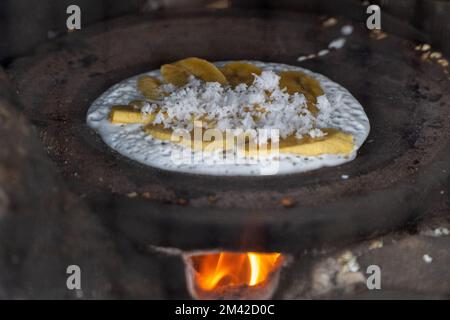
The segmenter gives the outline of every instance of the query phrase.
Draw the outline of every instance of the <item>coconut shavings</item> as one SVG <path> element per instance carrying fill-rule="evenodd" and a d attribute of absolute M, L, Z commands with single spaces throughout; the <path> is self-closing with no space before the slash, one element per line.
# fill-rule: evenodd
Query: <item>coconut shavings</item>
<path fill-rule="evenodd" d="M 274 71 L 263 71 L 260 76 L 256 75 L 253 83 L 249 86 L 241 84 L 233 88 L 229 86 L 222 86 L 216 82 L 205 82 L 191 76 L 185 86 L 177 88 L 171 85 L 161 86 L 166 96 L 160 101 L 150 103 L 141 110 L 145 113 L 157 112 L 153 124 L 162 124 L 165 128 L 193 130 L 195 120 L 202 120 L 205 128 L 216 128 L 222 131 L 228 130 L 275 129 L 279 130 L 280 137 L 285 138 L 293 134 L 298 138 L 308 135 L 313 138 L 320 137 L 326 135 L 320 128 L 324 128 L 329 119 L 332 109 L 331 105 L 325 95 L 317 97 L 317 106 L 318 112 L 315 116 L 308 109 L 305 96 L 299 93 L 289 94 L 285 88 L 280 89 L 279 85 L 280 77 Z"/>

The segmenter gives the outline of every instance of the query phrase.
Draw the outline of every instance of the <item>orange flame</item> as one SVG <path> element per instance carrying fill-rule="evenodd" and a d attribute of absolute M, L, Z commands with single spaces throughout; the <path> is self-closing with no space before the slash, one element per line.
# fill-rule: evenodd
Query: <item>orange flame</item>
<path fill-rule="evenodd" d="M 195 281 L 198 287 L 205 291 L 211 291 L 220 288 L 242 286 L 247 286 L 251 287 L 265 282 L 268 277 L 281 266 L 284 258 L 280 253 L 257 253 L 253 252 L 241 253 L 223 252 L 219 253 L 191 256 L 193 266 L 195 270 Z"/>

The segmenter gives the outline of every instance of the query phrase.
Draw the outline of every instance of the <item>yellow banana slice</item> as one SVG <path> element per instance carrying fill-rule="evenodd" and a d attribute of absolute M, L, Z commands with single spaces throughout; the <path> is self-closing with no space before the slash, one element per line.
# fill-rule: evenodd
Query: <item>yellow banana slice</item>
<path fill-rule="evenodd" d="M 325 154 L 340 154 L 347 155 L 351 153 L 354 148 L 353 136 L 335 129 L 321 129 L 328 134 L 320 138 L 312 138 L 308 136 L 301 139 L 296 139 L 293 135 L 279 141 L 279 152 L 297 154 L 303 156 L 319 156 Z M 201 149 L 209 151 L 213 151 L 217 149 L 226 149 L 225 146 L 232 147 L 232 143 L 237 141 L 234 139 L 227 141 L 224 135 L 221 143 L 206 141 L 201 141 L 198 145 L 194 141 L 194 133 L 190 132 L 191 141 L 180 139 L 178 135 L 173 135 L 173 130 L 165 128 L 161 125 L 154 125 L 150 124 L 144 128 L 145 132 L 157 139 L 164 141 L 170 141 L 188 146 L 195 150 Z M 247 155 L 256 156 L 255 151 L 264 154 L 269 154 L 275 151 L 270 144 L 266 148 L 260 149 L 258 147 L 249 150 L 247 144 L 245 147 L 241 146 L 240 148 L 244 148 Z M 204 137 L 205 130 L 200 128 L 202 137 Z"/>
<path fill-rule="evenodd" d="M 155 125 L 151 124 L 147 125 L 143 129 L 146 133 L 157 139 L 164 141 L 170 141 L 172 136 L 173 131 L 172 129 L 164 128 L 164 126 L 160 124 Z"/>
<path fill-rule="evenodd" d="M 279 85 L 281 89 L 285 88 L 289 94 L 293 94 L 297 92 L 303 94 L 306 98 L 309 110 L 313 113 L 319 112 L 316 106 L 317 100 L 316 98 L 324 94 L 324 92 L 317 80 L 299 71 L 285 71 L 280 73 L 280 81 Z"/>
<path fill-rule="evenodd" d="M 324 137 L 318 138 L 312 138 L 307 136 L 299 140 L 294 137 L 296 136 L 289 136 L 288 138 L 281 140 L 279 146 L 280 148 L 280 152 L 298 154 L 304 156 L 317 156 L 325 154 L 350 154 L 354 148 L 353 136 L 335 129 L 323 129 L 321 130 L 327 133 Z"/>
<path fill-rule="evenodd" d="M 163 93 L 160 87 L 161 86 L 161 82 L 157 79 L 153 77 L 146 75 L 139 77 L 137 81 L 137 87 L 138 89 L 147 99 L 156 100 L 162 99 L 163 95 Z"/>
<path fill-rule="evenodd" d="M 153 114 L 144 114 L 138 109 L 134 108 L 129 105 L 118 105 L 112 107 L 109 116 L 109 120 L 114 124 L 135 124 L 140 123 L 144 124 L 149 123 L 153 121 L 155 117 Z"/>
<path fill-rule="evenodd" d="M 215 65 L 211 63 L 206 60 L 194 57 L 190 57 L 176 62 L 173 65 L 181 67 L 185 69 L 196 77 L 201 79 L 207 82 L 217 82 L 222 85 L 226 85 L 228 84 L 227 80 L 223 74 Z"/>
<path fill-rule="evenodd" d="M 178 87 L 180 87 L 186 85 L 188 81 L 189 77 L 191 73 L 184 68 L 182 67 L 171 64 L 166 64 L 161 66 L 160 71 L 163 78 L 165 82 L 172 84 Z"/>
<path fill-rule="evenodd" d="M 221 67 L 220 71 L 224 74 L 230 85 L 234 87 L 244 82 L 247 85 L 251 85 L 254 80 L 254 74 L 259 75 L 261 74 L 262 70 L 254 65 L 249 63 L 241 62 L 231 62 Z"/>

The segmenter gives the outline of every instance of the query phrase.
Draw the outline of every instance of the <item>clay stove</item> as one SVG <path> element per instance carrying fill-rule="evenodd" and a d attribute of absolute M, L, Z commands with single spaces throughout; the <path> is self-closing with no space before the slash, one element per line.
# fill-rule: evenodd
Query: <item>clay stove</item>
<path fill-rule="evenodd" d="M 372 125 L 372 132 L 355 161 L 341 166 L 290 176 L 260 177 L 209 177 L 166 172 L 132 162 L 109 149 L 84 121 L 88 105 L 108 87 L 131 75 L 156 68 L 162 63 L 188 56 L 200 56 L 210 60 L 255 59 L 296 64 L 298 56 L 317 51 L 338 33 L 338 29 L 323 29 L 323 17 L 313 14 L 277 11 L 209 10 L 168 14 L 134 15 L 100 24 L 61 38 L 52 50 L 17 60 L 9 66 L 8 73 L 17 87 L 23 106 L 23 112 L 35 127 L 50 158 L 74 195 L 83 201 L 114 247 L 115 270 L 127 274 L 125 284 L 113 277 L 103 294 L 166 298 L 241 298 L 300 297 L 277 291 L 286 289 L 295 265 L 304 271 L 293 283 L 302 288 L 302 279 L 311 274 L 315 281 L 310 292 L 326 294 L 326 280 L 314 278 L 317 272 L 346 285 L 365 283 L 358 270 L 349 275 L 355 266 L 352 253 L 339 253 L 339 249 L 354 243 L 379 237 L 419 217 L 436 199 L 435 190 L 440 190 L 448 179 L 450 156 L 448 152 L 450 87 L 441 66 L 423 60 L 415 49 L 417 43 L 392 35 L 379 41 L 358 24 L 346 48 L 332 53 L 327 58 L 305 61 L 304 66 L 324 74 L 347 87 L 364 106 Z M 141 286 L 138 279 L 157 279 L 161 290 Z M 306 257 L 317 257 L 326 253 L 335 257 L 313 266 Z M 227 274 L 219 276 L 210 269 L 219 268 Z M 243 267 L 237 271 L 225 269 L 230 265 Z M 340 23 L 353 23 L 340 17 Z M 89 297 L 95 297 L 94 293 L 84 293 Z"/>

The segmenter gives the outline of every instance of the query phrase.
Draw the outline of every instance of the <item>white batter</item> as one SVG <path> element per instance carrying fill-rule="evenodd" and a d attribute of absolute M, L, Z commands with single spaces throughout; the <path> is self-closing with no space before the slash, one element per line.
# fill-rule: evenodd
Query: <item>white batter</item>
<path fill-rule="evenodd" d="M 147 134 L 142 129 L 142 124 L 130 124 L 124 125 L 112 124 L 109 120 L 108 116 L 113 105 L 127 105 L 131 100 L 144 99 L 143 95 L 137 90 L 136 83 L 138 75 L 120 82 L 109 89 L 93 102 L 87 113 L 87 124 L 99 133 L 106 144 L 124 156 L 146 165 L 166 170 L 195 174 L 218 175 L 241 175 L 248 176 L 282 174 L 288 174 L 314 170 L 326 166 L 336 166 L 354 159 L 358 150 L 368 136 L 370 129 L 369 121 L 361 105 L 346 89 L 322 75 L 300 67 L 274 63 L 267 63 L 255 61 L 245 61 L 255 65 L 263 70 L 278 72 L 283 71 L 301 71 L 319 81 L 322 88 L 333 109 L 326 127 L 337 129 L 353 136 L 355 146 L 353 151 L 348 155 L 326 155 L 307 157 L 291 154 L 280 154 L 276 156 L 262 158 L 246 163 L 224 162 L 221 153 L 203 153 L 203 160 L 199 162 L 199 157 L 194 152 L 179 144 L 158 140 Z M 185 155 L 187 151 L 191 153 L 194 161 L 174 161 L 174 154 Z M 144 74 L 161 79 L 160 70 L 155 70 Z M 228 62 L 217 62 L 215 66 L 222 66 Z"/>

